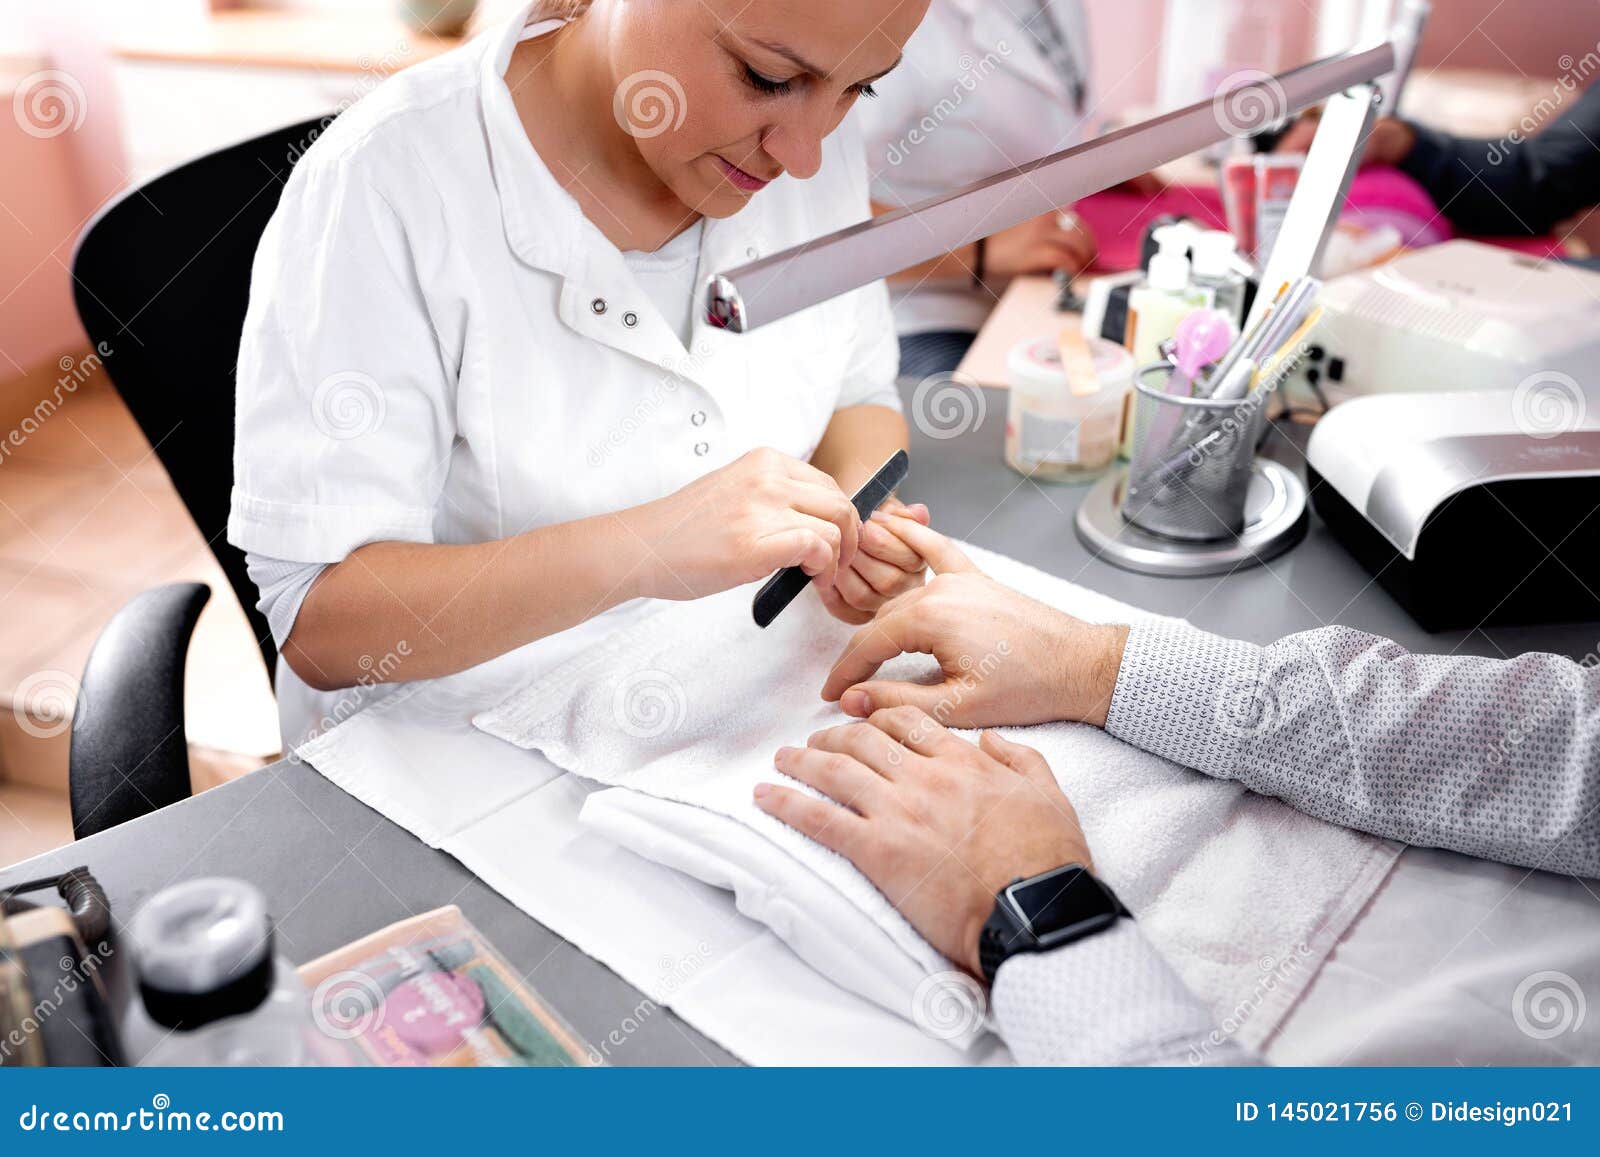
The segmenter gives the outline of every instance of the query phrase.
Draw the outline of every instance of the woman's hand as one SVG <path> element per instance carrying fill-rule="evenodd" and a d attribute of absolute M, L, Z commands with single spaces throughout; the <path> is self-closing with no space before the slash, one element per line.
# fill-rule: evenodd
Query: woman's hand
<path fill-rule="evenodd" d="M 831 587 L 819 587 L 819 592 L 829 612 L 844 622 L 859 625 L 869 622 L 879 609 L 893 598 L 921 587 L 925 581 L 926 561 L 894 528 L 905 521 L 925 527 L 929 524 L 929 510 L 922 504 L 905 505 L 891 495 L 867 523 L 862 525 L 857 554 L 848 566 L 841 566 Z"/>
<path fill-rule="evenodd" d="M 828 474 L 770 448 L 760 448 L 660 499 L 617 515 L 644 550 L 635 592 L 641 596 L 686 601 L 764 578 L 776 571 L 797 564 L 823 588 L 832 588 L 841 566 L 850 567 L 857 553 L 861 525 L 850 500 Z"/>
<path fill-rule="evenodd" d="M 920 710 L 906 707 L 876 712 L 869 722 L 838 727 L 814 734 L 805 749 L 783 748 L 774 756 L 776 769 L 828 796 L 822 801 L 788 787 L 762 783 L 753 789 L 756 806 L 853 862 L 940 953 L 980 978 L 978 939 L 1000 889 L 1015 880 L 1074 863 L 1092 868 L 1090 852 L 1074 809 L 1039 752 L 985 731 L 977 747 L 953 735 Z"/>
<path fill-rule="evenodd" d="M 1040 216 L 995 234 L 987 239 L 985 254 L 985 275 L 1009 276 L 1050 273 L 1060 270 L 1075 274 L 1088 267 L 1097 255 L 1097 242 L 1091 230 L 1076 214 L 1051 212 Z"/>
<path fill-rule="evenodd" d="M 1062 720 L 1081 721 L 1104 727 L 1127 636 L 1127 627 L 1089 624 L 1007 588 L 979 571 L 949 539 L 919 524 L 903 519 L 895 528 L 931 564 L 937 575 L 922 588 L 892 600 L 852 637 L 827 677 L 821 696 L 855 717 L 867 717 L 881 708 L 912 705 L 957 728 L 1020 725 Z M 903 653 L 926 653 L 936 658 L 944 678 L 932 684 L 871 679 L 881 664 Z"/>

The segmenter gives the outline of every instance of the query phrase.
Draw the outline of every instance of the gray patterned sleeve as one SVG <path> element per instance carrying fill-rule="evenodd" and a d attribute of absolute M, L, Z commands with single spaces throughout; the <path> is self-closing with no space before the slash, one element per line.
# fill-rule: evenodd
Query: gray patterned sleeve
<path fill-rule="evenodd" d="M 1013 956 L 1000 966 L 991 995 L 1000 1035 L 1020 1065 L 1224 1065 L 1259 1064 L 1261 1059 L 1215 1028 L 1209 1014 L 1155 950 L 1133 920 L 1123 920 L 1104 932 L 1041 954 Z"/>
<path fill-rule="evenodd" d="M 1507 660 L 1412 654 L 1393 642 L 1337 625 L 1295 634 L 1265 647 L 1223 638 L 1177 622 L 1153 622 L 1135 625 L 1129 634 L 1105 730 L 1141 748 L 1219 778 L 1230 779 L 1331 822 L 1416 845 L 1440 847 L 1506 863 L 1588 877 L 1600 876 L 1600 669 L 1555 654 L 1531 653 Z"/>

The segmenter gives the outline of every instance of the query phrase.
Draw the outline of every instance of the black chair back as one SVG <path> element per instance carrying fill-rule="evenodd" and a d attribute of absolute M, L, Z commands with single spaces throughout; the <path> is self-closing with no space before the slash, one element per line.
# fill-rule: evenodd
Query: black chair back
<path fill-rule="evenodd" d="M 227 576 L 256 633 L 270 675 L 276 650 L 240 552 L 225 541 L 232 477 L 236 369 L 254 254 L 292 167 L 332 117 L 292 125 L 184 163 L 127 192 L 101 210 L 82 235 L 72 262 L 76 308 L 113 384 L 149 441 Z"/>

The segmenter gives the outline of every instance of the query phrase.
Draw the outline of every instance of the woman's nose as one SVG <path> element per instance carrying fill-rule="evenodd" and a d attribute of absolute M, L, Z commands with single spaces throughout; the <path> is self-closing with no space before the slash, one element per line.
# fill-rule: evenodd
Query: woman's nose
<path fill-rule="evenodd" d="M 801 180 L 813 177 L 820 167 L 822 134 L 809 118 L 798 117 L 775 124 L 762 137 L 762 148 L 791 175 Z"/>

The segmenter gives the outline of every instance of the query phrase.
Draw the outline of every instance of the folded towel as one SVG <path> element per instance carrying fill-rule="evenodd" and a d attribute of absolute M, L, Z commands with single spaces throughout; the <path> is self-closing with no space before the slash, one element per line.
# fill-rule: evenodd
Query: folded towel
<path fill-rule="evenodd" d="M 742 910 L 767 922 L 802 958 L 839 984 L 911 1020 L 927 1005 L 926 981 L 953 971 L 852 865 L 754 808 L 750 790 L 759 780 L 776 778 L 771 753 L 845 717 L 817 696 L 825 673 L 849 634 L 806 595 L 764 632 L 752 625 L 747 588 L 691 603 L 673 605 L 622 630 L 473 719 L 482 731 L 543 755 L 575 775 L 688 807 L 618 807 L 588 814 L 627 846 L 736 893 Z M 1259 1045 L 1270 1034 L 1397 855 L 1396 846 L 1312 819 L 1231 783 L 1189 772 L 1084 725 L 1054 724 L 1005 732 L 1043 752 L 1079 813 L 1100 871 L 1190 985 L 1246 1044 Z M 1000 581 L 1091 621 L 1130 621 L 1142 612 L 986 551 L 967 548 L 974 561 Z M 762 839 L 718 837 L 716 846 L 694 851 L 712 829 L 694 808 L 735 821 Z M 884 668 L 887 676 L 920 677 L 930 669 L 926 656 L 903 656 Z M 982 1025 L 973 1022 L 947 1039 L 959 1046 L 970 1043 Z"/>

